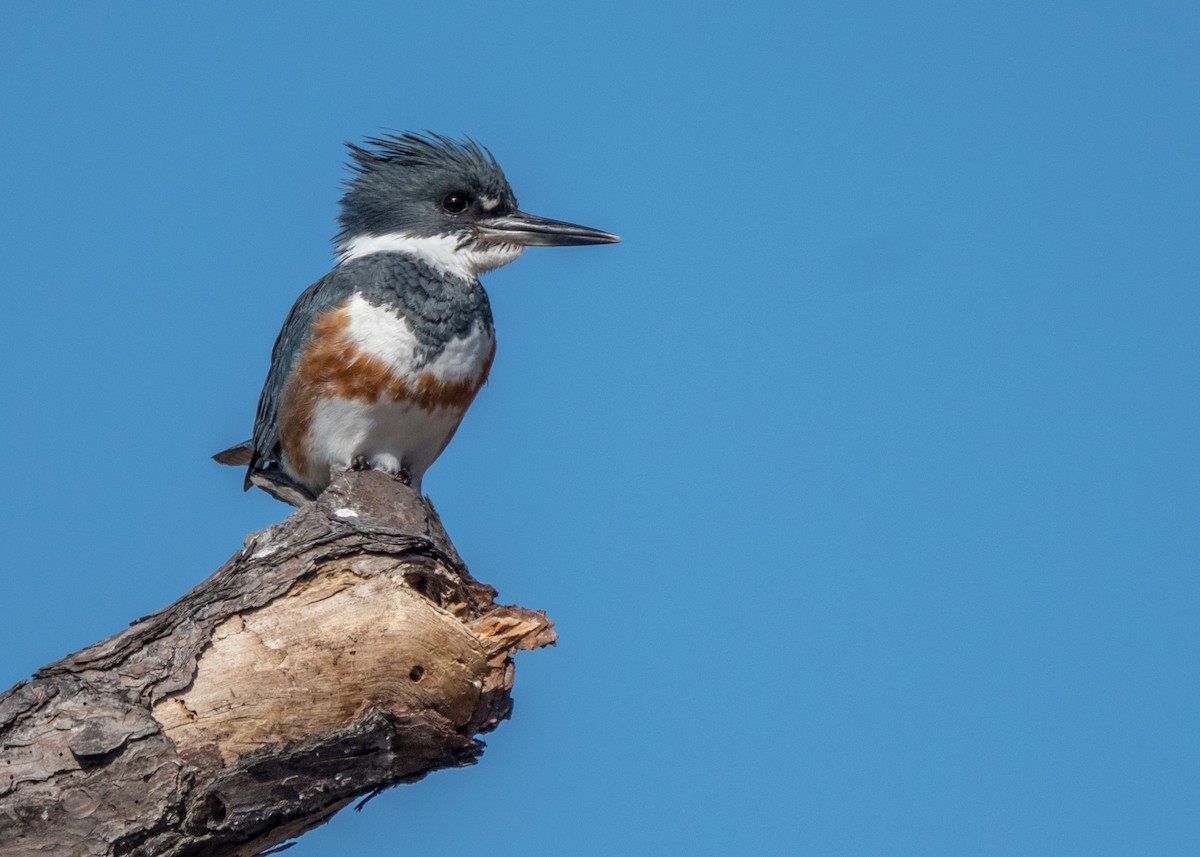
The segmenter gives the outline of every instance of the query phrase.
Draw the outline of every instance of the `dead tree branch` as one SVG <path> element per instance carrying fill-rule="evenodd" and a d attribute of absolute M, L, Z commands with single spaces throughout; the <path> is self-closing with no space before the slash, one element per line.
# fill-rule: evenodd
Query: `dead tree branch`
<path fill-rule="evenodd" d="M 472 764 L 483 748 L 475 737 L 509 716 L 513 652 L 554 642 L 552 624 L 542 613 L 494 603 L 495 590 L 471 578 L 431 507 L 391 476 L 353 472 L 282 522 L 247 539 L 246 548 L 180 600 L 109 638 L 47 666 L 0 696 L 0 853 L 7 855 L 175 855 L 254 855 L 320 824 L 355 799 L 442 768 Z"/>

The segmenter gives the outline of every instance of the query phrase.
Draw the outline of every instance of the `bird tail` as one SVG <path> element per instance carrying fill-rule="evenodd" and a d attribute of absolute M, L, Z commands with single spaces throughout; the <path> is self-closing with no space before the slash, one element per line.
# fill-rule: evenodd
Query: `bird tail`
<path fill-rule="evenodd" d="M 248 440 L 213 455 L 212 459 L 220 464 L 232 466 L 249 466 L 255 458 L 253 440 Z"/>

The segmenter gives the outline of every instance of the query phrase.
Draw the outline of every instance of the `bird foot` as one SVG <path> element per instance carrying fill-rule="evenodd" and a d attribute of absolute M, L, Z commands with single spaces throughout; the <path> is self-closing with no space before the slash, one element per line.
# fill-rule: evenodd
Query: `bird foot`
<path fill-rule="evenodd" d="M 358 472 L 375 469 L 366 456 L 360 454 L 355 456 L 351 461 L 348 470 Z M 413 483 L 411 475 L 406 467 L 402 466 L 399 470 L 393 471 L 389 469 L 383 471 L 388 473 L 405 485 L 411 487 Z"/>

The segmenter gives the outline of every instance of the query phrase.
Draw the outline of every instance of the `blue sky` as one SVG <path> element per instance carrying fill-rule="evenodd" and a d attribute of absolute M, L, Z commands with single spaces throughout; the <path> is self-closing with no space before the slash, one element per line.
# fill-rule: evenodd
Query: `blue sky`
<path fill-rule="evenodd" d="M 7 465 L 0 684 L 7 684 L 175 599 L 286 510 L 207 457 L 248 435 L 270 347 L 294 296 L 328 269 L 345 142 L 394 128 L 469 134 L 493 149 L 526 210 L 621 233 L 619 246 L 536 251 L 486 278 L 501 341 L 490 383 L 424 484 L 475 575 L 558 621 L 560 646 L 518 659 L 515 718 L 491 735 L 481 764 L 395 790 L 303 838 L 288 857 L 331 854 L 574 854 L 1184 855 L 1200 852 L 1199 585 L 1200 159 L 1197 155 L 1200 10 L 1194 3 L 880 3 L 610 4 L 588 8 L 552 3 L 440 4 L 7 4 L 0 13 L 0 222 L 6 310 L 0 317 Z"/>

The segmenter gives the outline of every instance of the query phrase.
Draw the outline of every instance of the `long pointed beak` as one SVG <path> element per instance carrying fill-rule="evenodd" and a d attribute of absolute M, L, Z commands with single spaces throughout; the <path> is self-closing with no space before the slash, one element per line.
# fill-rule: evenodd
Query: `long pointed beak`
<path fill-rule="evenodd" d="M 479 222 L 476 227 L 479 236 L 486 239 L 527 246 L 568 246 L 618 243 L 621 239 L 618 235 L 579 225 L 540 217 L 517 211 L 512 214 L 499 216 Z"/>

